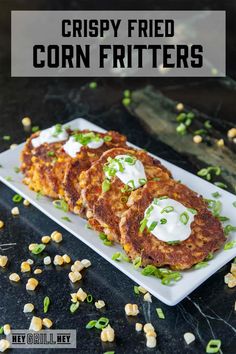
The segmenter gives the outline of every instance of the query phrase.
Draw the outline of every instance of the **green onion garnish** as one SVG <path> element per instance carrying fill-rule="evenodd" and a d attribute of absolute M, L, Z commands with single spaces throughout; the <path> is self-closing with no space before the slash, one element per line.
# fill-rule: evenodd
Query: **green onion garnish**
<path fill-rule="evenodd" d="M 180 217 L 180 221 L 185 225 L 187 224 L 189 220 L 189 216 L 187 212 L 182 212 L 184 213 L 181 213 Z"/>
<path fill-rule="evenodd" d="M 92 89 L 96 89 L 97 87 L 97 82 L 93 81 L 95 82 L 90 82 L 89 84 L 89 88 Z"/>
<path fill-rule="evenodd" d="M 113 242 L 109 240 L 108 241 L 107 235 L 101 232 L 99 234 L 99 238 L 102 240 L 104 245 L 108 246 L 112 246 L 113 244 Z"/>
<path fill-rule="evenodd" d="M 104 317 L 99 318 L 96 322 L 95 327 L 98 329 L 102 329 L 106 327 L 107 327 L 107 326 L 109 323 L 109 319 Z"/>
<path fill-rule="evenodd" d="M 228 236 L 230 232 L 235 232 L 236 230 L 236 226 L 228 225 L 226 227 L 225 225 L 224 232 L 226 236 Z"/>
<path fill-rule="evenodd" d="M 225 189 L 229 188 L 228 187 L 225 183 L 219 182 L 214 182 L 214 186 L 215 185 L 220 188 Z"/>
<path fill-rule="evenodd" d="M 37 244 L 32 250 L 31 252 L 34 254 L 40 254 L 45 248 L 46 247 L 45 244 Z"/>
<path fill-rule="evenodd" d="M 192 208 L 188 208 L 186 209 L 194 215 L 198 214 L 197 213 L 197 210 Z"/>
<path fill-rule="evenodd" d="M 211 175 L 214 171 L 215 175 L 219 176 L 221 173 L 221 168 L 218 166 L 209 166 L 211 167 L 204 168 L 198 171 L 197 174 L 199 176 L 206 178 L 207 180 L 211 180 Z"/>
<path fill-rule="evenodd" d="M 176 128 L 176 132 L 180 135 L 185 135 L 187 131 L 187 129 L 184 123 L 180 123 Z"/>
<path fill-rule="evenodd" d="M 230 218 L 227 218 L 229 217 L 219 215 L 219 216 L 216 217 L 222 222 L 225 222 L 230 220 Z"/>
<path fill-rule="evenodd" d="M 172 212 L 173 210 L 174 212 L 174 207 L 172 206 L 167 206 L 163 208 L 161 212 L 161 214 L 165 212 L 168 213 Z"/>
<path fill-rule="evenodd" d="M 138 295 L 140 294 L 139 289 L 139 287 L 138 286 L 134 286 L 134 292 L 137 296 Z"/>
<path fill-rule="evenodd" d="M 17 173 L 21 172 L 20 171 L 20 168 L 16 166 L 14 168 L 14 172 Z"/>
<path fill-rule="evenodd" d="M 72 313 L 76 312 L 79 307 L 79 302 L 75 302 L 77 303 L 72 303 L 70 307 L 70 312 Z"/>
<path fill-rule="evenodd" d="M 14 203 L 19 203 L 23 200 L 22 196 L 18 195 L 20 194 L 15 194 L 12 199 Z"/>
<path fill-rule="evenodd" d="M 123 98 L 122 100 L 122 104 L 125 106 L 127 106 L 131 103 L 131 99 L 129 98 Z"/>
<path fill-rule="evenodd" d="M 150 232 L 154 230 L 158 223 L 159 222 L 153 221 L 149 227 L 148 226 L 148 231 L 150 231 Z"/>
<path fill-rule="evenodd" d="M 47 154 L 48 158 L 49 157 L 55 156 L 55 152 L 53 151 L 48 151 Z"/>
<path fill-rule="evenodd" d="M 6 181 L 8 181 L 12 182 L 13 180 L 14 179 L 10 176 L 8 176 L 4 179 L 6 179 Z"/>
<path fill-rule="evenodd" d="M 68 217 L 67 216 L 63 216 L 62 218 L 61 216 L 61 219 L 67 221 L 68 222 L 72 222 L 72 220 Z"/>
<path fill-rule="evenodd" d="M 175 271 L 172 271 L 168 269 L 164 268 L 156 268 L 156 267 L 152 265 L 148 265 L 142 270 L 141 274 L 145 276 L 154 276 L 160 279 L 161 279 L 161 283 L 164 285 L 169 285 L 173 282 L 179 281 L 182 277 L 180 273 Z"/>
<path fill-rule="evenodd" d="M 170 245 L 176 245 L 180 244 L 180 241 L 178 240 L 174 241 L 172 241 L 166 242 Z"/>
<path fill-rule="evenodd" d="M 8 135 L 4 135 L 3 138 L 4 141 L 8 141 L 12 138 Z"/>
<path fill-rule="evenodd" d="M 110 142 L 112 139 L 112 137 L 108 135 L 106 136 L 104 136 L 103 140 L 106 142 Z"/>
<path fill-rule="evenodd" d="M 90 303 L 93 301 L 93 296 L 90 294 L 88 294 L 86 300 L 89 304 Z"/>
<path fill-rule="evenodd" d="M 44 308 L 43 312 L 44 311 L 45 314 L 46 312 L 47 314 L 48 310 L 50 303 L 51 302 L 49 297 L 47 295 L 44 299 L 43 304 Z"/>
<path fill-rule="evenodd" d="M 61 199 L 59 200 L 55 200 L 54 199 L 53 204 L 55 207 L 56 208 L 60 210 L 63 210 L 64 212 L 68 212 L 69 208 L 68 205 L 65 200 Z"/>
<path fill-rule="evenodd" d="M 212 252 L 211 251 L 205 259 L 205 261 L 209 261 L 209 260 L 213 259 L 214 256 Z"/>
<path fill-rule="evenodd" d="M 214 192 L 213 194 L 212 192 L 212 196 L 215 198 L 220 198 L 221 196 L 222 195 L 218 192 Z"/>
<path fill-rule="evenodd" d="M 125 90 L 124 90 L 123 95 L 125 98 L 126 96 L 126 98 L 131 96 L 131 91 L 127 89 Z"/>
<path fill-rule="evenodd" d="M 194 269 L 200 269 L 205 267 L 208 266 L 208 262 L 203 261 L 198 263 L 194 266 Z"/>
<path fill-rule="evenodd" d="M 157 316 L 158 314 L 159 319 L 165 319 L 165 316 L 162 309 L 160 308 L 156 308 Z"/>
<path fill-rule="evenodd" d="M 141 186 L 147 183 L 147 180 L 143 178 L 139 178 L 141 179 L 138 179 L 138 181 Z"/>
<path fill-rule="evenodd" d="M 0 328 L 0 335 L 4 333 L 4 330 L 2 325 Z"/>
<path fill-rule="evenodd" d="M 208 120 L 204 122 L 204 124 L 205 128 L 210 129 L 212 128 L 212 125 L 210 121 Z"/>
<path fill-rule="evenodd" d="M 206 353 L 210 354 L 211 353 L 218 353 L 221 347 L 221 340 L 213 339 L 211 339 L 208 343 L 206 347 Z"/>
<path fill-rule="evenodd" d="M 141 257 L 136 257 L 133 261 L 133 265 L 135 269 L 137 269 L 141 266 L 142 262 L 142 261 Z"/>
<path fill-rule="evenodd" d="M 140 225 L 139 231 L 141 234 L 144 230 L 147 224 L 147 220 L 148 222 L 147 218 L 145 218 L 141 220 Z"/>
<path fill-rule="evenodd" d="M 105 179 L 102 184 L 102 192 L 104 192 L 104 193 L 110 190 L 110 183 L 108 179 Z"/>
<path fill-rule="evenodd" d="M 32 129 L 32 133 L 34 133 L 38 131 L 39 131 L 39 126 L 33 126 Z"/>
<path fill-rule="evenodd" d="M 232 241 L 227 243 L 224 245 L 224 250 L 228 250 L 234 248 L 236 244 L 236 241 Z"/>
<path fill-rule="evenodd" d="M 161 225 L 162 224 L 166 224 L 167 223 L 167 219 L 163 218 L 161 219 L 160 220 Z"/>
<path fill-rule="evenodd" d="M 135 188 L 134 180 L 131 180 L 127 182 L 127 184 L 130 188 L 131 187 L 132 190 L 136 189 Z"/>
<path fill-rule="evenodd" d="M 112 260 L 118 261 L 119 263 L 121 254 L 120 252 L 117 252 L 112 255 Z"/>
<path fill-rule="evenodd" d="M 88 322 L 86 326 L 86 329 L 89 329 L 94 328 L 97 322 L 96 320 L 92 320 Z"/>

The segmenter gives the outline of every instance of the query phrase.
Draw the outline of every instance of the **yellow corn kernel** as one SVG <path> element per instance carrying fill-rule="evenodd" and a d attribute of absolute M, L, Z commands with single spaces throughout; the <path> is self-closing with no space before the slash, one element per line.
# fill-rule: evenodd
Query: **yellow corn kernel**
<path fill-rule="evenodd" d="M 10 347 L 10 343 L 9 341 L 5 339 L 1 339 L 0 342 L 0 352 L 4 352 Z"/>
<path fill-rule="evenodd" d="M 29 313 L 33 311 L 34 309 L 34 305 L 32 303 L 28 303 L 24 305 L 23 313 L 24 312 L 25 313 Z"/>
<path fill-rule="evenodd" d="M 219 139 L 218 141 L 217 139 L 217 146 L 221 147 L 224 146 L 224 140 L 223 139 Z"/>
<path fill-rule="evenodd" d="M 142 331 L 143 325 L 140 323 L 136 323 L 135 326 L 135 330 L 138 332 Z"/>
<path fill-rule="evenodd" d="M 127 244 L 124 244 L 124 250 L 127 252 L 129 252 L 131 248 L 131 245 L 129 243 L 125 243 Z"/>
<path fill-rule="evenodd" d="M 236 136 L 236 128 L 230 128 L 232 129 L 228 130 L 227 134 L 228 136 L 228 138 L 235 138 Z"/>
<path fill-rule="evenodd" d="M 31 251 L 38 245 L 35 243 L 33 243 L 28 246 L 29 251 Z"/>
<path fill-rule="evenodd" d="M 53 324 L 53 323 L 50 319 L 46 318 L 44 318 L 42 322 L 43 326 L 45 326 L 47 328 L 51 328 Z"/>
<path fill-rule="evenodd" d="M 29 278 L 27 283 L 26 286 L 26 290 L 35 290 L 39 283 L 37 279 L 33 278 Z"/>
<path fill-rule="evenodd" d="M 25 127 L 29 127 L 31 124 L 31 119 L 28 117 L 24 117 L 22 120 L 22 125 Z"/>
<path fill-rule="evenodd" d="M 31 204 L 30 203 L 28 200 L 24 199 L 23 204 L 23 205 L 27 207 Z"/>
<path fill-rule="evenodd" d="M 106 328 L 102 329 L 101 336 L 101 340 L 104 342 L 113 342 L 115 338 L 115 332 L 113 328 L 112 328 L 109 324 Z"/>
<path fill-rule="evenodd" d="M 195 337 L 193 333 L 189 332 L 186 332 L 184 335 L 184 339 L 187 345 L 188 345 L 195 341 Z"/>
<path fill-rule="evenodd" d="M 228 282 L 228 287 L 230 288 L 234 288 L 236 285 L 236 277 L 232 277 L 234 278 Z"/>
<path fill-rule="evenodd" d="M 0 255 L 0 267 L 5 267 L 7 265 L 8 261 L 8 257 L 3 255 Z"/>
<path fill-rule="evenodd" d="M 233 274 L 229 273 L 227 273 L 224 278 L 225 283 L 228 284 L 230 280 L 231 282 L 234 278 Z"/>
<path fill-rule="evenodd" d="M 200 135 L 195 135 L 193 138 L 193 142 L 197 144 L 201 143 L 203 139 L 202 138 Z"/>
<path fill-rule="evenodd" d="M 77 298 L 77 293 L 73 293 L 69 294 L 71 295 L 71 300 L 74 304 L 75 303 L 78 301 Z"/>
<path fill-rule="evenodd" d="M 126 304 L 125 307 L 125 312 L 127 316 L 137 316 L 139 312 L 139 310 L 137 304 Z"/>
<path fill-rule="evenodd" d="M 62 234 L 60 232 L 56 231 L 55 231 L 51 234 L 51 238 L 54 242 L 59 243 L 62 241 Z"/>
<path fill-rule="evenodd" d="M 145 333 L 149 332 L 150 331 L 155 331 L 155 330 L 152 324 L 151 323 L 147 323 L 143 326 L 145 327 L 143 328 Z"/>
<path fill-rule="evenodd" d="M 30 325 L 29 330 L 38 331 L 40 331 L 42 328 L 42 319 L 38 317 L 34 316 L 33 316 L 31 320 L 31 321 Z"/>
<path fill-rule="evenodd" d="M 83 268 L 84 270 L 84 266 L 80 261 L 76 261 L 71 267 L 71 271 L 74 272 L 76 271 L 80 272 Z"/>
<path fill-rule="evenodd" d="M 146 336 L 155 337 L 157 336 L 155 330 L 150 330 L 146 332 Z"/>
<path fill-rule="evenodd" d="M 145 294 L 147 293 L 147 290 L 141 286 L 138 286 L 138 289 L 140 293 Z"/>
<path fill-rule="evenodd" d="M 42 269 L 38 268 L 37 267 L 34 271 L 34 274 L 41 274 L 42 273 Z"/>
<path fill-rule="evenodd" d="M 236 277 L 236 263 L 232 263 L 231 266 L 230 272 Z"/>
<path fill-rule="evenodd" d="M 31 162 L 35 162 L 37 160 L 36 156 L 34 156 L 31 158 Z"/>
<path fill-rule="evenodd" d="M 3 228 L 4 227 L 4 223 L 1 219 L 0 221 L 0 228 Z"/>
<path fill-rule="evenodd" d="M 11 213 L 13 216 L 17 216 L 21 213 L 19 213 L 19 208 L 18 207 L 14 207 L 15 208 L 12 208 Z"/>
<path fill-rule="evenodd" d="M 157 343 L 156 342 L 156 338 L 152 336 L 147 336 L 146 339 L 146 346 L 149 348 L 155 348 Z"/>
<path fill-rule="evenodd" d="M 83 266 L 83 267 L 87 268 L 91 266 L 91 261 L 87 259 L 83 259 L 81 262 Z"/>
<path fill-rule="evenodd" d="M 68 263 L 67 264 L 71 262 L 71 258 L 66 254 L 65 254 L 62 256 L 64 263 Z"/>
<path fill-rule="evenodd" d="M 183 111 L 184 107 L 183 103 L 179 103 L 176 105 L 176 109 L 179 111 Z"/>
<path fill-rule="evenodd" d="M 80 301 L 84 302 L 87 297 L 87 293 L 82 290 L 84 289 L 80 288 L 79 289 L 77 292 L 77 299 Z"/>
<path fill-rule="evenodd" d="M 9 280 L 15 282 L 19 282 L 20 278 L 20 276 L 16 273 L 12 273 L 11 275 L 10 273 Z"/>
<path fill-rule="evenodd" d="M 77 272 L 70 272 L 69 275 L 68 275 L 71 282 L 74 283 L 80 280 L 82 277 L 81 273 L 76 271 Z"/>
<path fill-rule="evenodd" d="M 101 309 L 101 308 L 105 307 L 105 302 L 102 300 L 97 300 L 99 301 L 95 302 L 95 306 L 97 309 Z"/>
<path fill-rule="evenodd" d="M 59 265 L 59 266 L 63 265 L 64 261 L 62 257 L 63 256 L 57 255 L 55 256 L 53 261 L 54 265 Z"/>
<path fill-rule="evenodd" d="M 51 237 L 49 236 L 44 236 L 41 238 L 41 242 L 44 244 L 48 244 L 51 240 Z"/>
<path fill-rule="evenodd" d="M 152 300 L 151 296 L 149 292 L 147 292 L 144 296 L 144 301 L 151 302 L 152 302 Z"/>
<path fill-rule="evenodd" d="M 21 263 L 21 272 L 30 272 L 31 268 L 30 264 L 27 262 L 25 261 Z"/>
<path fill-rule="evenodd" d="M 4 334 L 7 336 L 8 335 L 11 333 L 11 328 L 9 324 L 5 324 L 3 327 Z"/>

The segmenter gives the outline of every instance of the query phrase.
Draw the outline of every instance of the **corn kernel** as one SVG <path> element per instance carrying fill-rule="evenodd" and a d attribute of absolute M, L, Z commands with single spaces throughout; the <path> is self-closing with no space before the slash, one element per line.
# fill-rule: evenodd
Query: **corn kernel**
<path fill-rule="evenodd" d="M 0 352 L 4 352 L 5 351 L 10 347 L 10 343 L 9 341 L 5 339 L 1 339 L 0 342 Z"/>
<path fill-rule="evenodd" d="M 27 262 L 22 262 L 21 265 L 21 272 L 30 272 L 31 268 L 30 264 Z"/>
<path fill-rule="evenodd" d="M 217 139 L 217 146 L 221 147 L 224 146 L 224 140 L 223 139 L 219 139 L 218 141 Z"/>
<path fill-rule="evenodd" d="M 71 300 L 74 304 L 75 303 L 78 301 L 77 297 L 77 293 L 73 293 L 69 294 L 71 295 Z"/>
<path fill-rule="evenodd" d="M 145 327 L 143 328 L 145 333 L 149 332 L 150 331 L 155 331 L 155 330 L 152 324 L 151 323 L 147 323 L 143 326 Z"/>
<path fill-rule="evenodd" d="M 74 283 L 78 281 L 82 278 L 82 274 L 81 276 L 80 272 L 76 272 L 78 271 L 74 272 L 70 272 L 69 275 L 68 275 L 71 282 Z"/>
<path fill-rule="evenodd" d="M 26 262 L 31 265 L 35 264 L 33 263 L 35 262 L 31 259 L 27 259 L 27 261 Z"/>
<path fill-rule="evenodd" d="M 106 328 L 102 329 L 101 336 L 101 340 L 104 342 L 113 342 L 115 338 L 115 333 L 113 328 L 112 328 L 109 324 Z"/>
<path fill-rule="evenodd" d="M 51 237 L 49 236 L 44 236 L 41 238 L 41 242 L 44 244 L 48 244 L 51 240 Z"/>
<path fill-rule="evenodd" d="M 11 273 L 9 277 L 10 281 L 16 282 L 19 282 L 20 278 L 20 276 L 16 273 L 12 273 L 12 275 Z"/>
<path fill-rule="evenodd" d="M 37 279 L 33 278 L 29 278 L 27 283 L 26 286 L 26 290 L 35 290 L 39 283 Z"/>
<path fill-rule="evenodd" d="M 14 207 L 13 209 L 12 207 L 11 214 L 14 216 L 18 216 L 19 214 L 19 208 L 18 207 Z"/>
<path fill-rule="evenodd" d="M 31 204 L 30 203 L 28 200 L 24 199 L 23 204 L 23 205 L 27 207 Z"/>
<path fill-rule="evenodd" d="M 31 124 L 31 119 L 28 117 L 24 117 L 22 120 L 22 125 L 25 127 L 29 127 Z"/>
<path fill-rule="evenodd" d="M 136 323 L 135 326 L 135 330 L 138 332 L 142 331 L 143 325 L 140 323 Z"/>
<path fill-rule="evenodd" d="M 53 324 L 53 323 L 50 319 L 46 318 L 44 318 L 42 322 L 43 325 L 47 328 L 51 328 Z"/>
<path fill-rule="evenodd" d="M 152 302 L 152 299 L 150 293 L 147 292 L 144 296 L 144 301 L 151 302 Z"/>
<path fill-rule="evenodd" d="M 34 316 L 33 316 L 31 320 L 31 321 L 30 325 L 29 330 L 38 331 L 40 331 L 42 328 L 42 319 L 38 317 Z"/>
<path fill-rule="evenodd" d="M 87 293 L 82 290 L 84 289 L 80 288 L 79 289 L 77 292 L 77 299 L 80 301 L 84 302 L 87 297 Z"/>
<path fill-rule="evenodd" d="M 101 309 L 101 308 L 105 307 L 105 302 L 102 300 L 97 300 L 99 301 L 95 302 L 95 306 L 97 309 Z"/>
<path fill-rule="evenodd" d="M 62 240 L 62 234 L 60 232 L 56 231 L 54 231 L 51 235 L 52 240 L 57 243 L 60 243 Z"/>
<path fill-rule="evenodd" d="M 176 105 L 176 109 L 179 111 L 183 111 L 184 107 L 183 103 L 179 103 Z"/>
<path fill-rule="evenodd" d="M 53 261 L 54 265 L 59 265 L 59 266 L 63 265 L 64 261 L 62 257 L 63 256 L 57 255 L 55 256 Z"/>
<path fill-rule="evenodd" d="M 125 312 L 127 316 L 137 316 L 139 312 L 139 310 L 137 304 L 126 304 L 125 307 Z"/>
<path fill-rule="evenodd" d="M 45 256 L 47 257 L 44 257 L 43 261 L 45 265 L 50 265 L 51 263 L 51 257 L 49 256 Z"/>
<path fill-rule="evenodd" d="M 193 138 L 193 142 L 197 144 L 201 143 L 203 139 L 202 138 L 200 135 L 195 135 Z"/>
<path fill-rule="evenodd" d="M 155 330 L 150 330 L 146 332 L 146 337 L 149 337 L 147 336 L 152 337 L 156 337 L 157 336 Z"/>
<path fill-rule="evenodd" d="M 38 245 L 35 243 L 33 243 L 28 246 L 29 251 L 31 251 Z"/>
<path fill-rule="evenodd" d="M 189 332 L 186 332 L 184 335 L 184 339 L 187 345 L 188 345 L 195 341 L 195 337 L 193 333 Z"/>
<path fill-rule="evenodd" d="M 235 276 L 236 276 L 236 263 L 232 263 L 231 266 L 230 272 Z"/>
<path fill-rule="evenodd" d="M 236 277 L 233 278 L 233 279 L 228 282 L 228 287 L 231 288 L 235 287 L 236 285 Z"/>
<path fill-rule="evenodd" d="M 14 143 L 10 145 L 10 149 L 13 150 L 19 145 Z"/>
<path fill-rule="evenodd" d="M 3 327 L 4 334 L 7 336 L 8 335 L 11 333 L 11 328 L 9 324 L 5 324 Z"/>
<path fill-rule="evenodd" d="M 156 340 L 156 338 L 152 336 L 147 336 L 146 339 L 146 346 L 149 348 L 155 348 L 157 343 Z"/>
<path fill-rule="evenodd" d="M 234 278 L 233 274 L 229 273 L 227 273 L 224 278 L 225 283 L 228 284 L 230 280 L 231 282 Z"/>
<path fill-rule="evenodd" d="M 85 268 L 87 268 L 91 266 L 91 264 L 90 260 L 86 259 L 83 259 L 81 262 Z"/>
<path fill-rule="evenodd" d="M 228 130 L 227 134 L 228 136 L 228 138 L 235 138 L 236 136 L 236 128 L 230 128 L 232 129 Z"/>
<path fill-rule="evenodd" d="M 68 263 L 67 264 L 71 262 L 71 258 L 66 254 L 65 253 L 62 257 L 64 261 L 64 263 Z"/>
<path fill-rule="evenodd" d="M 3 228 L 4 227 L 4 223 L 1 219 L 0 221 L 0 228 Z"/>
<path fill-rule="evenodd" d="M 145 294 L 147 293 L 147 290 L 141 286 L 139 286 L 138 289 L 140 293 Z"/>
<path fill-rule="evenodd" d="M 0 267 L 5 267 L 7 265 L 8 261 L 8 257 L 3 255 L 0 255 Z"/>
<path fill-rule="evenodd" d="M 26 313 L 32 312 L 34 309 L 34 305 L 32 303 L 28 303 L 24 305 L 24 307 L 23 312 Z"/>
<path fill-rule="evenodd" d="M 76 261 L 71 267 L 71 271 L 74 272 L 76 271 L 80 272 L 83 268 L 84 270 L 84 266 L 80 261 Z"/>
<path fill-rule="evenodd" d="M 41 274 L 42 273 L 42 269 L 38 268 L 37 267 L 34 271 L 34 274 Z"/>

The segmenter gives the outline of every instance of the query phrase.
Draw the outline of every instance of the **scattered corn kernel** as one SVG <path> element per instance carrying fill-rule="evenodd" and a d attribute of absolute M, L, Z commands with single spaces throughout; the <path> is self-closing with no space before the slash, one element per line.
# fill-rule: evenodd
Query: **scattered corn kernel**
<path fill-rule="evenodd" d="M 187 345 L 188 345 L 195 341 L 195 337 L 193 333 L 189 332 L 186 332 L 184 335 L 184 339 Z"/>
<path fill-rule="evenodd" d="M 0 228 L 3 228 L 4 227 L 4 223 L 1 219 L 0 221 Z"/>
<path fill-rule="evenodd" d="M 9 277 L 10 281 L 16 282 L 19 282 L 20 278 L 20 276 L 16 273 L 12 273 L 12 275 L 11 273 Z"/>
<path fill-rule="evenodd" d="M 139 312 L 139 310 L 137 304 L 126 304 L 125 307 L 125 312 L 127 316 L 137 316 Z"/>
<path fill-rule="evenodd" d="M 202 138 L 200 135 L 195 135 L 193 138 L 193 142 L 197 144 L 201 143 L 203 139 Z"/>
<path fill-rule="evenodd" d="M 230 272 L 235 276 L 236 276 L 236 263 L 232 263 L 231 266 Z"/>
<path fill-rule="evenodd" d="M 24 307 L 23 312 L 26 313 L 32 312 L 34 309 L 34 305 L 32 303 L 28 303 L 24 305 Z"/>
<path fill-rule="evenodd" d="M 27 283 L 26 286 L 26 290 L 35 290 L 39 283 L 37 279 L 33 278 L 29 278 Z"/>
<path fill-rule="evenodd" d="M 21 272 L 30 272 L 31 268 L 30 264 L 26 261 L 25 261 L 21 263 Z"/>
<path fill-rule="evenodd" d="M 152 302 L 151 294 L 148 292 L 144 295 L 144 301 L 151 302 Z"/>
<path fill-rule="evenodd" d="M 51 257 L 49 256 L 45 256 L 47 257 L 44 257 L 43 261 L 45 265 L 50 265 L 51 263 Z"/>
<path fill-rule="evenodd" d="M 80 301 L 84 302 L 87 297 L 87 293 L 82 290 L 84 289 L 80 288 L 79 289 L 77 292 L 77 299 Z"/>
<path fill-rule="evenodd" d="M 157 336 L 155 330 L 150 330 L 146 332 L 146 338 L 147 336 L 152 337 L 156 337 Z"/>
<path fill-rule="evenodd" d="M 155 331 L 155 330 L 152 324 L 150 323 L 146 323 L 143 328 L 144 332 L 146 333 L 151 331 Z"/>
<path fill-rule="evenodd" d="M 9 341 L 5 339 L 1 339 L 0 342 L 0 352 L 4 352 L 5 351 L 10 347 L 10 343 Z"/>
<path fill-rule="evenodd" d="M 86 259 L 83 259 L 81 262 L 85 268 L 87 268 L 91 266 L 91 264 L 90 260 Z"/>
<path fill-rule="evenodd" d="M 115 338 L 115 332 L 113 328 L 112 328 L 109 324 L 106 328 L 102 329 L 101 336 L 101 340 L 104 342 L 113 342 Z"/>
<path fill-rule="evenodd" d="M 8 335 L 11 333 L 11 328 L 9 324 L 5 324 L 3 327 L 4 334 L 7 336 Z"/>
<path fill-rule="evenodd" d="M 10 145 L 10 149 L 13 150 L 19 145 L 14 143 Z"/>
<path fill-rule="evenodd" d="M 65 253 L 62 257 L 64 261 L 64 263 L 68 263 L 67 264 L 71 262 L 71 258 L 66 254 Z"/>
<path fill-rule="evenodd" d="M 7 265 L 8 261 L 8 257 L 3 255 L 0 255 L 0 267 L 5 267 Z"/>
<path fill-rule="evenodd" d="M 31 259 L 27 259 L 27 261 L 25 261 L 31 265 L 35 264 L 33 263 L 35 262 Z"/>
<path fill-rule="evenodd" d="M 53 323 L 50 319 L 46 318 L 44 318 L 42 322 L 43 326 L 45 326 L 47 328 L 51 328 L 53 324 Z"/>
<path fill-rule="evenodd" d="M 224 140 L 223 139 L 219 139 L 218 141 L 217 139 L 217 146 L 221 147 L 224 146 Z"/>
<path fill-rule="evenodd" d="M 28 246 L 29 251 L 31 251 L 38 245 L 35 243 L 33 243 Z"/>
<path fill-rule="evenodd" d="M 14 216 L 16 216 L 20 214 L 19 212 L 19 208 L 18 207 L 14 207 L 13 209 L 12 207 L 11 214 Z"/>
<path fill-rule="evenodd" d="M 101 309 L 101 308 L 105 307 L 105 302 L 102 300 L 97 300 L 99 301 L 95 302 L 95 306 L 97 309 Z"/>
<path fill-rule="evenodd" d="M 141 286 L 138 286 L 138 289 L 140 293 L 145 294 L 147 293 L 147 290 Z"/>
<path fill-rule="evenodd" d="M 179 111 L 183 111 L 184 107 L 183 103 L 179 103 L 176 105 L 176 109 Z"/>
<path fill-rule="evenodd" d="M 23 205 L 27 207 L 28 205 L 29 207 L 30 203 L 28 200 L 24 199 L 23 204 Z"/>
<path fill-rule="evenodd" d="M 231 282 L 234 278 L 233 274 L 229 273 L 227 273 L 224 278 L 225 283 L 228 284 L 230 280 Z"/>
<path fill-rule="evenodd" d="M 41 242 L 44 244 L 48 244 L 51 240 L 51 237 L 49 236 L 44 236 L 41 238 Z"/>
<path fill-rule="evenodd" d="M 83 268 L 84 270 L 84 265 L 81 263 L 83 262 L 77 261 L 71 266 L 71 271 L 73 272 L 77 271 L 80 272 Z"/>
<path fill-rule="evenodd" d="M 236 128 L 230 128 L 232 129 L 228 130 L 227 134 L 228 136 L 228 138 L 235 138 L 236 136 Z"/>
<path fill-rule="evenodd" d="M 77 297 L 77 293 L 73 293 L 69 294 L 71 295 L 71 300 L 74 304 L 75 303 L 78 301 Z"/>
<path fill-rule="evenodd" d="M 55 231 L 51 234 L 51 238 L 54 242 L 59 243 L 62 241 L 62 234 L 60 232 L 56 231 Z"/>
<path fill-rule="evenodd" d="M 42 328 L 42 319 L 38 317 L 34 316 L 33 316 L 31 320 L 31 321 L 30 325 L 29 330 L 38 331 L 40 331 Z"/>
<path fill-rule="evenodd" d="M 236 138 L 234 138 L 233 140 L 233 144 L 234 142 L 236 145 Z"/>
<path fill-rule="evenodd" d="M 233 278 L 233 279 L 229 281 L 228 286 L 230 288 L 234 288 L 236 285 L 236 277 Z"/>
<path fill-rule="evenodd" d="M 136 323 L 135 326 L 135 330 L 138 332 L 142 331 L 143 325 L 140 323 Z"/>
<path fill-rule="evenodd" d="M 54 265 L 59 265 L 59 266 L 63 265 L 64 261 L 62 257 L 63 256 L 57 255 L 55 256 L 53 261 Z"/>
<path fill-rule="evenodd" d="M 34 274 L 41 274 L 42 273 L 42 269 L 38 268 L 37 267 L 34 271 Z"/>
<path fill-rule="evenodd" d="M 157 343 L 156 341 L 156 337 L 152 336 L 146 336 L 146 346 L 149 348 L 155 348 Z"/>
<path fill-rule="evenodd" d="M 71 282 L 74 283 L 80 280 L 82 277 L 81 273 L 76 271 L 77 272 L 70 272 L 69 275 L 68 275 Z"/>
<path fill-rule="evenodd" d="M 31 124 L 31 119 L 28 117 L 24 117 L 22 120 L 22 125 L 25 127 L 29 127 Z"/>

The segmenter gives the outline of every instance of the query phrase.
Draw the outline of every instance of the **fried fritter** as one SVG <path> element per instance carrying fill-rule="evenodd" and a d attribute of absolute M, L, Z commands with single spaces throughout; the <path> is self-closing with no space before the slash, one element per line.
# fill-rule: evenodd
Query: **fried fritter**
<path fill-rule="evenodd" d="M 82 190 L 82 195 L 83 203 L 86 207 L 90 225 L 98 231 L 103 231 L 108 237 L 111 240 L 119 241 L 120 234 L 119 229 L 119 222 L 122 215 L 128 207 L 128 200 L 131 190 L 123 187 L 126 185 L 117 177 L 115 176 L 111 179 L 110 188 L 107 192 L 102 192 L 102 183 L 105 177 L 105 174 L 103 168 L 109 158 L 114 158 L 119 155 L 127 155 L 135 157 L 143 163 L 147 179 L 148 180 L 155 178 L 162 180 L 169 179 L 171 175 L 169 171 L 157 160 L 148 155 L 146 152 L 140 150 L 116 148 L 104 153 L 98 161 L 93 164 L 93 166 L 82 175 L 81 174 L 80 182 Z"/>
<path fill-rule="evenodd" d="M 170 179 L 165 181 L 156 182 L 150 181 L 142 189 L 140 194 L 132 193 L 131 200 L 132 207 L 124 213 L 120 222 L 121 244 L 128 255 L 132 260 L 140 256 L 142 260 L 142 266 L 150 265 L 154 265 L 158 267 L 164 266 L 168 266 L 172 269 L 177 270 L 187 269 L 202 261 L 211 253 L 217 250 L 225 241 L 224 233 L 220 222 L 208 209 L 204 199 L 184 185 Z M 191 225 L 191 234 L 187 239 L 177 244 L 169 244 L 160 240 L 145 228 L 142 232 L 140 229 L 140 223 L 144 216 L 145 211 L 155 197 L 157 198 L 166 196 L 181 203 L 187 208 L 195 209 L 197 212 Z"/>

